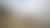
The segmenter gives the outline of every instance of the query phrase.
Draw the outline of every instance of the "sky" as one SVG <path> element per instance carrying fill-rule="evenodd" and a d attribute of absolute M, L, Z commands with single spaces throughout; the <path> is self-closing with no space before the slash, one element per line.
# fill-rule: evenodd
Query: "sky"
<path fill-rule="evenodd" d="M 12 6 L 12 8 L 16 7 L 16 12 L 18 10 L 19 12 L 23 14 L 26 13 L 30 14 L 30 12 L 33 16 L 34 14 L 37 15 L 41 15 L 39 14 L 43 15 L 44 14 L 45 15 L 47 11 L 48 6 L 47 8 L 48 5 L 47 4 L 47 0 L 8 0 L 8 2 L 7 1 L 7 0 L 4 1 L 5 7 L 7 4 L 8 3 L 8 5 Z M 19 9 L 17 9 L 17 8 L 18 8 Z"/>

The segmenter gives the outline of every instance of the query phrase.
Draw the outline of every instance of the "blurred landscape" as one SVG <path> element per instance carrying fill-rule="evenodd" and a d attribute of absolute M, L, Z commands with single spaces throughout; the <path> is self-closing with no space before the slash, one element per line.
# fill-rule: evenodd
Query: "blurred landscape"
<path fill-rule="evenodd" d="M 2 5 L 0 2 L 0 28 L 50 28 L 50 19 L 49 12 L 50 14 L 48 4 L 48 0 L 3 0 Z"/>

